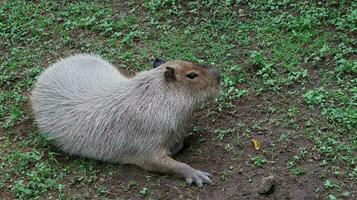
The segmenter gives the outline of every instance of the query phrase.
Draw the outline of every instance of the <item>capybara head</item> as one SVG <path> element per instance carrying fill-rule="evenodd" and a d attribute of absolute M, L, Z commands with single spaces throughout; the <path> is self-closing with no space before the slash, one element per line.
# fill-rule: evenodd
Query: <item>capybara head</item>
<path fill-rule="evenodd" d="M 169 84 L 175 85 L 175 87 L 179 89 L 186 94 L 196 98 L 199 102 L 204 101 L 211 99 L 215 97 L 219 94 L 220 88 L 220 75 L 219 71 L 211 66 L 207 65 L 194 63 L 186 61 L 179 60 L 175 60 L 166 62 L 164 60 L 156 58 L 153 64 L 154 68 L 159 68 L 163 69 L 164 80 Z"/>

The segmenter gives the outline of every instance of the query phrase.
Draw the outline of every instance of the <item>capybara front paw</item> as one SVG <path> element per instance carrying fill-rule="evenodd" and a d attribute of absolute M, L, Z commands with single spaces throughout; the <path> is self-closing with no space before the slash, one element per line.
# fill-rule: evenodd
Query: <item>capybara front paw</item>
<path fill-rule="evenodd" d="M 212 179 L 212 175 L 206 172 L 201 171 L 197 170 L 194 169 L 189 175 L 185 177 L 186 182 L 190 187 L 194 182 L 199 188 L 203 187 L 203 184 L 211 184 L 212 182 L 211 177 Z"/>

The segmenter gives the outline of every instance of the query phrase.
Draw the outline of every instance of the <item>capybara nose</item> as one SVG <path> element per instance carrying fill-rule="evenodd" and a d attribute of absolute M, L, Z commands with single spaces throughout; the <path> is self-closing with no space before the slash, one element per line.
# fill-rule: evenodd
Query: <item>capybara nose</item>
<path fill-rule="evenodd" d="M 219 84 L 221 80 L 221 76 L 218 70 L 214 68 L 210 68 L 212 69 L 210 70 L 213 75 L 216 79 Z"/>

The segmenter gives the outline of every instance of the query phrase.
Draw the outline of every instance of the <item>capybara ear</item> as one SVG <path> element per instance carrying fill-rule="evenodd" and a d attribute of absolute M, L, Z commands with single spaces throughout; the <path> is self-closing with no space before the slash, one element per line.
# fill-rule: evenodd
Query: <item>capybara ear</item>
<path fill-rule="evenodd" d="M 162 60 L 164 59 L 159 58 L 155 58 L 154 62 L 153 63 L 153 68 L 155 68 L 165 63 L 167 61 Z"/>
<path fill-rule="evenodd" d="M 175 75 L 175 71 L 174 68 L 170 67 L 166 67 L 166 70 L 164 74 L 165 76 L 166 81 L 171 82 L 175 80 L 176 79 Z"/>

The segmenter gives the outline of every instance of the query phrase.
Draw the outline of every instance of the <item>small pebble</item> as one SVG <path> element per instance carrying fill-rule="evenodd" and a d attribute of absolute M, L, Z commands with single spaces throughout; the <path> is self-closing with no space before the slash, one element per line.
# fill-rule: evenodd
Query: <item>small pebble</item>
<path fill-rule="evenodd" d="M 265 177 L 263 178 L 259 187 L 257 191 L 258 193 L 262 195 L 271 193 L 272 191 L 273 193 L 273 190 L 275 183 L 276 178 L 272 175 L 271 176 Z"/>

